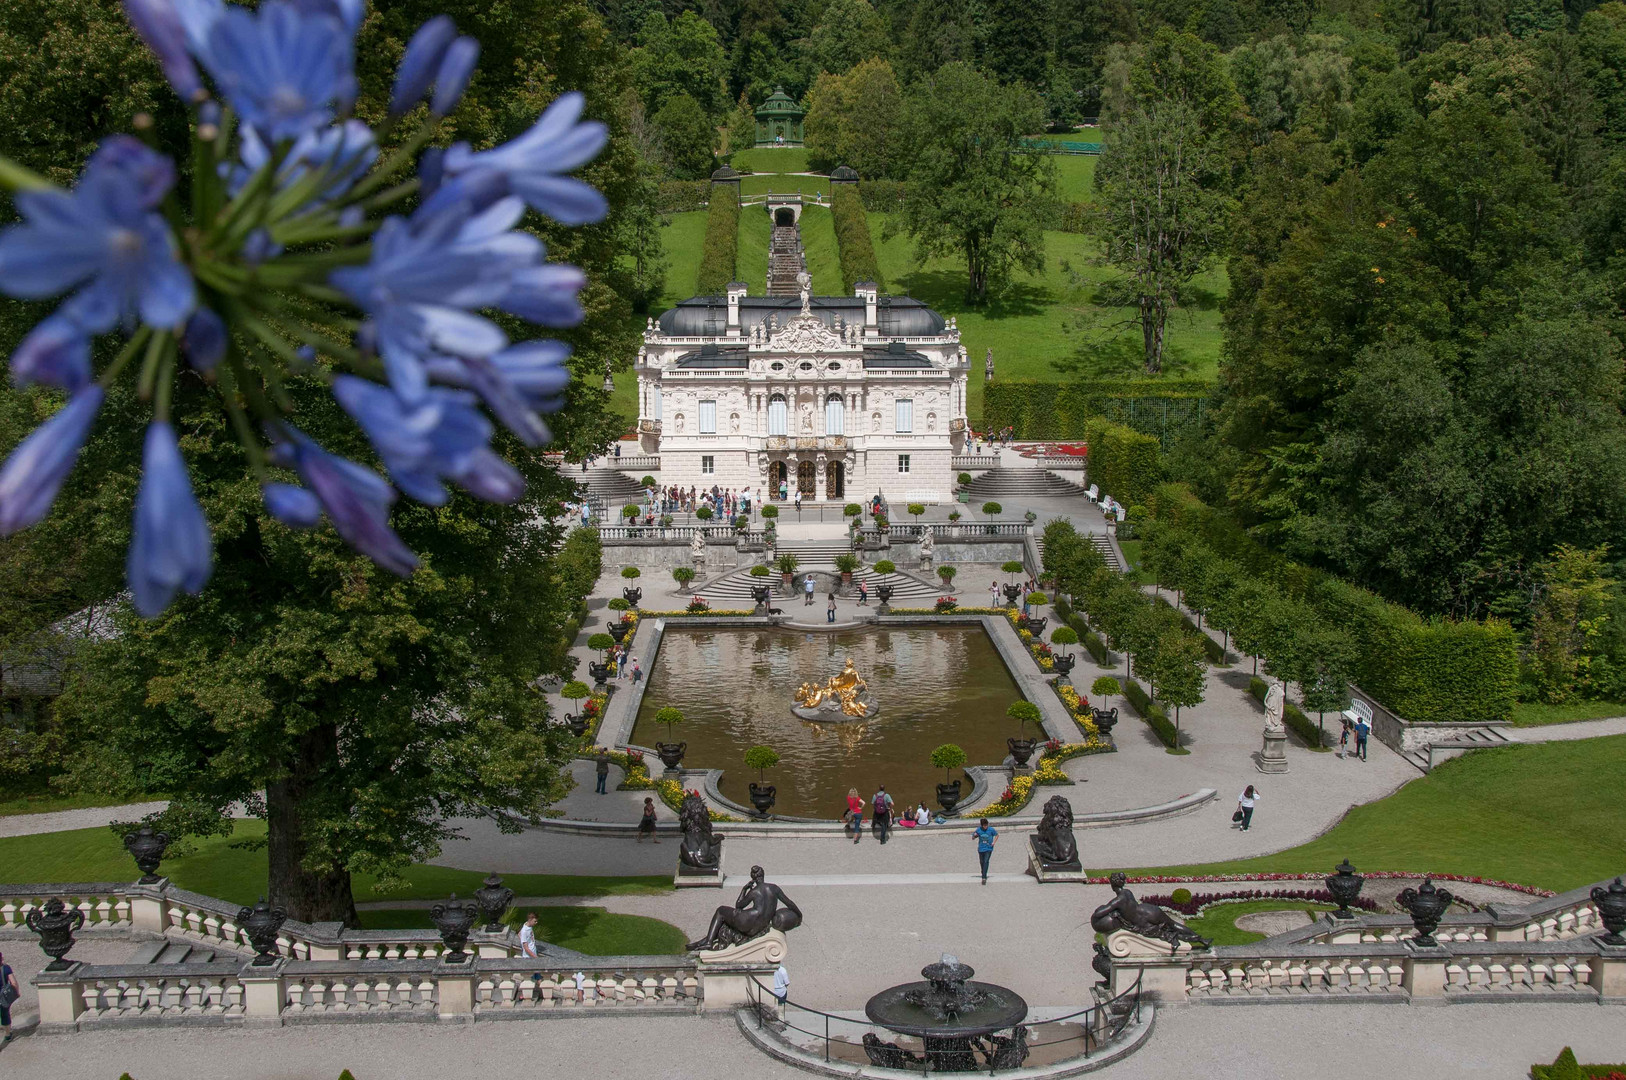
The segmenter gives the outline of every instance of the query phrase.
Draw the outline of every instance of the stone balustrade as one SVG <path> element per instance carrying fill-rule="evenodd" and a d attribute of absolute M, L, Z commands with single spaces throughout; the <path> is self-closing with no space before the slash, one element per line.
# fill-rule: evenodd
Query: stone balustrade
<path fill-rule="evenodd" d="M 46 900 L 58 897 L 71 907 L 84 913 L 86 929 L 104 929 L 114 927 L 128 927 L 131 919 L 131 905 L 123 893 L 125 886 L 111 883 L 69 883 L 45 885 L 0 885 L 0 929 L 24 927 L 28 913 L 43 906 Z"/>
<path fill-rule="evenodd" d="M 1601 941 L 1604 929 L 1589 886 L 1524 905 L 1490 905 L 1483 911 L 1448 915 L 1435 930 L 1433 946 L 1418 945 L 1416 928 L 1409 916 L 1360 913 L 1345 921 L 1327 916 L 1308 926 L 1249 945 L 1194 950 L 1119 931 L 1108 938 L 1115 990 L 1141 978 L 1145 990 L 1166 1002 L 1207 1003 L 1300 1000 L 1484 1000 L 1601 1002 L 1626 1000 L 1626 948 Z"/>

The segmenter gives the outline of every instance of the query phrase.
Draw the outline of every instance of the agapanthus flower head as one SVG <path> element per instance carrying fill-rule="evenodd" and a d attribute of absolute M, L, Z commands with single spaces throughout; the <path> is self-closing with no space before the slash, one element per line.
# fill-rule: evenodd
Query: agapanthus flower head
<path fill-rule="evenodd" d="M 83 286 L 58 312 L 87 333 L 103 333 L 121 322 L 132 326 L 137 317 L 148 325 L 170 329 L 184 320 L 196 303 L 192 277 L 178 259 L 175 243 L 163 216 L 150 209 L 168 188 L 174 174 L 165 159 L 121 138 L 109 141 L 93 156 L 78 187 L 70 192 L 53 189 L 18 192 L 15 204 L 24 221 L 0 234 L 0 291 L 21 299 L 42 299 Z"/>
<path fill-rule="evenodd" d="M 395 499 L 395 491 L 377 474 L 349 460 L 331 455 L 297 429 L 285 426 L 283 436 L 273 443 L 272 452 L 275 461 L 295 470 L 318 501 L 342 539 L 383 567 L 403 576 L 410 574 L 419 563 L 416 557 L 389 525 L 389 509 Z"/>
<path fill-rule="evenodd" d="M 145 617 L 151 618 L 167 607 L 178 590 L 197 596 L 209 578 L 212 568 L 211 541 L 207 523 L 195 498 L 173 428 L 165 421 L 155 421 L 148 426 L 145 442 L 142 477 L 135 502 L 132 540 L 127 555 L 127 576 L 135 608 Z"/>
<path fill-rule="evenodd" d="M 132 27 L 158 59 L 167 80 L 183 99 L 190 101 L 202 91 L 202 83 L 188 44 L 186 29 L 172 0 L 124 0 L 124 8 Z"/>
<path fill-rule="evenodd" d="M 269 482 L 262 485 L 262 497 L 268 511 L 281 522 L 294 528 L 311 528 L 319 523 L 321 515 L 321 503 L 310 492 L 296 485 L 277 482 Z"/>
<path fill-rule="evenodd" d="M 206 307 L 199 307 L 187 321 L 182 339 L 182 345 L 192 367 L 201 372 L 211 372 L 224 357 L 228 346 L 228 332 L 225 324 L 218 314 Z"/>
<path fill-rule="evenodd" d="M 437 117 L 444 117 L 456 108 L 474 73 L 480 52 L 479 43 L 471 37 L 460 37 L 448 47 L 436 74 L 434 94 L 431 101 L 430 112 Z"/>
<path fill-rule="evenodd" d="M 36 384 L 55 387 L 73 392 L 87 385 L 91 379 L 90 339 L 86 332 L 64 315 L 54 314 L 41 321 L 22 341 L 11 357 L 10 368 L 14 382 L 19 385 Z"/>
<path fill-rule="evenodd" d="M 16 447 L 0 469 L 0 537 L 37 523 L 45 517 L 73 466 L 104 399 L 103 390 L 92 384 L 72 396 L 65 407 L 36 429 Z"/>
<path fill-rule="evenodd" d="M 607 141 L 607 126 L 596 121 L 578 122 L 585 105 L 584 95 L 573 91 L 557 98 L 529 131 L 491 150 L 475 152 L 464 142 L 452 146 L 445 155 L 444 170 L 449 177 L 485 168 L 504 175 L 512 191 L 533 209 L 568 225 L 586 224 L 602 219 L 608 209 L 603 194 L 580 180 L 564 175 L 591 160 Z"/>
<path fill-rule="evenodd" d="M 326 176 L 321 190 L 306 203 L 291 212 L 293 217 L 324 207 L 343 196 L 375 164 L 378 154 L 374 133 L 363 123 L 352 119 L 331 127 L 315 128 L 300 136 L 286 152 L 278 169 L 275 183 L 278 190 L 283 190 L 304 179 L 314 170 Z M 221 163 L 221 171 L 227 182 L 227 190 L 234 196 L 246 185 L 257 171 L 272 161 L 272 150 L 254 128 L 244 130 L 237 164 Z"/>
<path fill-rule="evenodd" d="M 223 94 L 244 122 L 272 143 L 295 139 L 332 121 L 337 109 L 347 109 L 358 92 L 353 63 L 352 28 L 347 28 L 336 10 L 322 10 L 323 5 L 305 5 L 310 11 L 283 0 L 269 0 L 256 10 L 230 5 L 211 29 L 205 63 Z"/>
<path fill-rule="evenodd" d="M 405 49 L 393 89 L 389 111 L 391 116 L 397 117 L 406 113 L 422 99 L 433 83 L 448 48 L 457 36 L 456 24 L 445 14 L 428 19 L 415 33 Z"/>

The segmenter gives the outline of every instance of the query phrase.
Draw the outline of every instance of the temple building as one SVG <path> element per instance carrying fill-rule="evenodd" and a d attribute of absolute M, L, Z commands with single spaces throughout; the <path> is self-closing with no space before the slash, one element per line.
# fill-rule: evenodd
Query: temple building
<path fill-rule="evenodd" d="M 805 111 L 787 95 L 782 87 L 776 87 L 774 91 L 755 111 L 756 128 L 755 145 L 759 147 L 781 146 L 786 147 L 799 147 L 803 145 L 803 119 Z"/>
<path fill-rule="evenodd" d="M 799 296 L 748 296 L 745 284 L 729 284 L 725 296 L 689 298 L 648 323 L 637 361 L 641 450 L 660 457 L 660 483 L 695 488 L 749 488 L 778 500 L 781 487 L 808 500 L 860 501 L 879 492 L 890 502 L 939 502 L 953 499 L 952 458 L 965 445 L 968 359 L 956 325 L 914 298 L 881 296 L 873 283 L 858 283 L 853 296 L 813 297 L 804 273 Z"/>

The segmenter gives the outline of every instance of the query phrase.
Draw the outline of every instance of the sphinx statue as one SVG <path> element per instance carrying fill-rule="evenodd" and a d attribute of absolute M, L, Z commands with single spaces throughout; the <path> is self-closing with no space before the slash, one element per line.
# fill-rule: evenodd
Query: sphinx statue
<path fill-rule="evenodd" d="M 1031 841 L 1032 849 L 1046 869 L 1070 871 L 1081 869 L 1077 845 L 1073 833 L 1073 813 L 1068 799 L 1060 795 L 1054 795 L 1044 804 L 1041 820 Z"/>
<path fill-rule="evenodd" d="M 692 872 L 717 873 L 720 863 L 720 853 L 723 837 L 713 833 L 709 812 L 699 795 L 689 791 L 680 803 L 679 816 L 683 837 L 680 849 L 680 870 L 685 866 Z"/>
<path fill-rule="evenodd" d="M 1196 948 L 1207 948 L 1213 943 L 1185 927 L 1158 906 L 1139 902 L 1126 886 L 1126 875 L 1116 871 L 1109 878 L 1109 883 L 1115 894 L 1113 899 L 1095 910 L 1091 918 L 1092 929 L 1107 935 L 1120 930 L 1163 941 L 1177 947 L 1183 943 L 1190 943 Z"/>

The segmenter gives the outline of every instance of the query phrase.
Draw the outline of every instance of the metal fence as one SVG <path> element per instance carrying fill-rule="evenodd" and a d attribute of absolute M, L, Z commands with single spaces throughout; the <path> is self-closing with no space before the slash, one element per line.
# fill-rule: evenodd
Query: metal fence
<path fill-rule="evenodd" d="M 1092 1006 L 1062 1016 L 1023 1024 L 1030 1036 L 1042 1028 L 1052 1037 L 1027 1040 L 1028 1051 L 1072 1043 L 1080 1045 L 1077 1056 L 1086 1059 L 1114 1045 L 1130 1022 L 1141 1022 L 1141 981 L 1138 974 L 1132 985 L 1116 996 Z M 824 1062 L 831 1061 L 831 1044 L 864 1050 L 863 1034 L 879 1030 L 876 1024 L 817 1010 L 787 1000 L 781 1009 L 770 987 L 751 975 L 747 989 L 749 1006 L 756 1018 L 759 1031 L 769 1025 L 819 1041 Z M 911 1070 L 917 1066 L 923 1076 L 936 1072 L 957 1072 L 963 1075 L 966 1070 L 933 1068 L 933 1057 L 949 1053 L 964 1054 L 963 1047 L 949 1051 L 923 1046 L 920 1053 L 899 1046 Z M 1011 1066 L 993 1066 L 991 1048 L 978 1046 L 987 1062 L 976 1071 L 986 1070 L 990 1076 L 1027 1067 L 1019 1063 Z M 1078 1031 L 1062 1034 L 1060 1029 L 1067 1024 L 1076 1027 Z"/>

